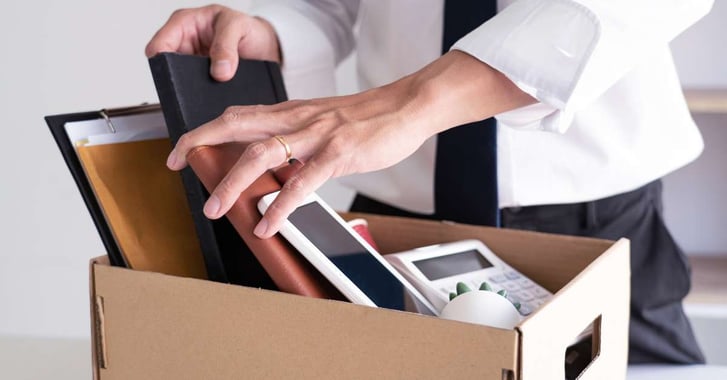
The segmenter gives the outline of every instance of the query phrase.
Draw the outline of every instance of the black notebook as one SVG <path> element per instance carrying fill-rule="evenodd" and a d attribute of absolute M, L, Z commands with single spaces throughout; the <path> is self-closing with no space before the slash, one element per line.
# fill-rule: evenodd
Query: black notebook
<path fill-rule="evenodd" d="M 167 53 L 162 53 L 149 59 L 150 67 L 171 140 L 174 144 L 185 133 L 221 115 L 227 107 L 237 105 L 274 104 L 287 99 L 278 65 L 274 62 L 241 60 L 235 75 L 229 82 L 218 82 L 209 75 L 210 59 L 205 57 Z M 210 220 L 203 214 L 203 206 L 209 194 L 189 167 L 181 171 L 182 178 L 210 280 L 274 289 L 275 285 L 226 218 Z"/>

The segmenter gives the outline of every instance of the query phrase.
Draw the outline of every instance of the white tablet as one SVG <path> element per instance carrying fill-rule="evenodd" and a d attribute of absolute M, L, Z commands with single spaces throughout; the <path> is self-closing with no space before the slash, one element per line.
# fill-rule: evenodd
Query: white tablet
<path fill-rule="evenodd" d="M 345 296 L 352 302 L 358 304 L 420 313 L 430 315 L 438 315 L 435 308 L 399 273 L 316 194 L 311 194 L 288 218 L 279 232 L 334 285 Z M 279 192 L 275 192 L 262 197 L 258 204 L 258 208 L 263 214 Z"/>

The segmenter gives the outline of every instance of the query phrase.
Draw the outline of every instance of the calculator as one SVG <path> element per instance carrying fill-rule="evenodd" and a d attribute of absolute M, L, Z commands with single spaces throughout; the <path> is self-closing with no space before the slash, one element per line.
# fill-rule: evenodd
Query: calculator
<path fill-rule="evenodd" d="M 548 291 L 507 264 L 479 240 L 470 239 L 455 242 L 433 245 L 402 252 L 384 255 L 386 259 L 420 291 L 439 312 L 449 301 L 449 294 L 456 291 L 457 282 L 462 282 L 472 289 L 479 289 L 482 282 L 487 282 L 494 291 L 506 290 L 509 301 L 520 304 L 519 312 L 523 316 L 529 315 L 553 295 Z"/>

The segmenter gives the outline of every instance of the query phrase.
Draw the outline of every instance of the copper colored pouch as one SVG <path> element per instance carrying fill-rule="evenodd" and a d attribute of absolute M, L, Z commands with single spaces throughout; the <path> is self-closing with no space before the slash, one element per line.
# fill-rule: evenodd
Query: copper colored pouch
<path fill-rule="evenodd" d="M 267 239 L 260 239 L 251 232 L 262 217 L 257 208 L 257 203 L 262 196 L 281 189 L 281 185 L 272 171 L 267 171 L 243 192 L 226 215 L 230 222 L 281 291 L 312 297 L 342 300 L 346 299 L 326 279 L 279 234 Z M 211 192 L 221 181 L 237 161 L 245 148 L 244 144 L 229 143 L 213 146 L 199 146 L 188 153 L 187 160 L 190 166 L 207 190 Z M 278 169 L 281 175 L 288 175 L 296 169 L 289 166 Z"/>

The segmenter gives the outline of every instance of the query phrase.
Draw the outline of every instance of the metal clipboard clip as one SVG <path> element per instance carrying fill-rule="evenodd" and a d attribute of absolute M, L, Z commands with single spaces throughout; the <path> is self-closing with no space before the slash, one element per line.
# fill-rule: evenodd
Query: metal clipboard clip
<path fill-rule="evenodd" d="M 113 125 L 112 118 L 121 116 L 157 112 L 161 110 L 160 104 L 154 104 L 144 103 L 138 106 L 137 106 L 103 109 L 99 111 L 99 113 L 106 123 L 111 133 L 116 133 L 117 131 L 116 127 Z"/>

